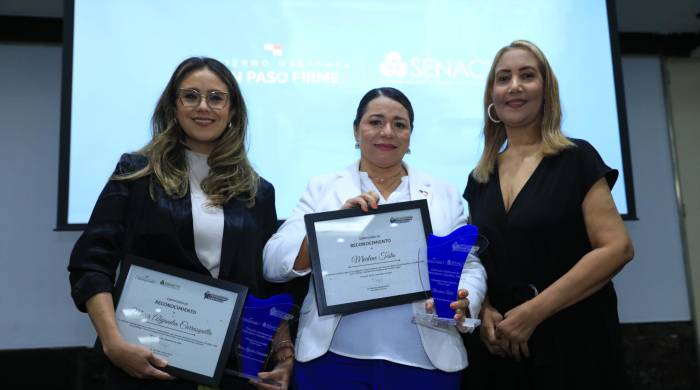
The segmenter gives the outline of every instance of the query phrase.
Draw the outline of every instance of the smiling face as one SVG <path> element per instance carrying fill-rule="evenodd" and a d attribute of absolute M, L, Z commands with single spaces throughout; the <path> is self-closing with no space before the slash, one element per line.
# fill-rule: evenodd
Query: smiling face
<path fill-rule="evenodd" d="M 206 154 L 211 153 L 220 137 L 226 129 L 233 114 L 228 100 L 222 109 L 212 109 L 205 99 L 210 98 L 211 91 L 219 91 L 229 93 L 227 86 L 216 74 L 207 68 L 203 68 L 194 71 L 185 77 L 177 88 L 180 89 L 195 90 L 204 96 L 195 107 L 186 107 L 183 103 L 183 99 L 178 98 L 176 102 L 176 119 L 186 136 L 185 144 L 193 151 Z"/>
<path fill-rule="evenodd" d="M 543 96 L 543 78 L 539 69 L 539 64 L 535 56 L 527 50 L 517 48 L 506 51 L 500 58 L 495 67 L 495 76 L 491 90 L 491 94 L 496 114 L 508 129 L 522 128 L 530 128 L 536 126 L 542 120 Z"/>
<path fill-rule="evenodd" d="M 408 110 L 399 102 L 384 96 L 379 96 L 368 103 L 365 111 L 355 129 L 355 137 L 360 146 L 363 165 L 381 169 L 386 169 L 400 164 L 410 144 L 411 128 Z"/>

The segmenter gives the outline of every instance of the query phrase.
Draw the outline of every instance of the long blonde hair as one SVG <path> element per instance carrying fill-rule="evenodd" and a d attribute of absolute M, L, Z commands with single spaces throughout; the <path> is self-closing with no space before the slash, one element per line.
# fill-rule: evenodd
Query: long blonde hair
<path fill-rule="evenodd" d="M 187 147 L 185 143 L 186 135 L 176 120 L 177 101 L 176 92 L 183 79 L 193 72 L 202 69 L 207 69 L 215 73 L 228 87 L 230 111 L 232 116 L 229 123 L 208 158 L 209 174 L 201 183 L 202 188 L 212 206 L 221 207 L 235 197 L 240 198 L 249 208 L 254 206 L 259 181 L 259 177 L 248 160 L 246 151 L 247 111 L 239 86 L 231 72 L 219 61 L 205 57 L 192 57 L 185 60 L 176 68 L 158 102 L 152 118 L 152 140 L 136 153 L 147 157 L 148 163 L 144 168 L 131 173 L 113 175 L 111 179 L 118 180 L 133 180 L 153 174 L 149 188 L 151 198 L 155 200 L 154 179 L 160 184 L 167 195 L 176 198 L 183 198 L 189 190 L 189 169 L 185 151 Z"/>
<path fill-rule="evenodd" d="M 538 62 L 539 71 L 543 79 L 543 86 L 544 94 L 542 119 L 541 123 L 542 153 L 546 156 L 554 155 L 567 148 L 575 145 L 564 136 L 560 128 L 562 114 L 557 79 L 550 65 L 542 51 L 534 44 L 525 40 L 517 40 L 499 50 L 495 56 L 488 75 L 484 95 L 484 148 L 480 160 L 471 175 L 480 183 L 487 183 L 493 170 L 500 150 L 507 138 L 504 123 L 495 123 L 488 117 L 488 108 L 493 103 L 492 94 L 496 66 L 503 54 L 512 49 L 523 49 L 534 55 Z"/>

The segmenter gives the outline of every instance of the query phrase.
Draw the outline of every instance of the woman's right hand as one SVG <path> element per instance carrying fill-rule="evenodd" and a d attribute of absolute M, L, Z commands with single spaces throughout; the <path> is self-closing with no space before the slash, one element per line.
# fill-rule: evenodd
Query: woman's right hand
<path fill-rule="evenodd" d="M 504 358 L 506 355 L 502 345 L 502 341 L 496 336 L 496 329 L 498 325 L 503 319 L 503 315 L 488 302 L 486 299 L 482 304 L 482 308 L 480 313 L 481 321 L 480 338 L 490 353 Z"/>
<path fill-rule="evenodd" d="M 124 340 L 117 326 L 112 294 L 108 292 L 100 292 L 89 298 L 86 302 L 87 311 L 101 341 L 105 355 L 118 367 L 133 377 L 143 379 L 150 378 L 167 380 L 175 378 L 158 369 L 166 366 L 167 362 L 163 359 L 157 357 L 146 347 L 129 343 Z"/>
<path fill-rule="evenodd" d="M 345 201 L 341 208 L 342 209 L 347 209 L 355 207 L 360 207 L 363 211 L 368 212 L 369 208 L 376 209 L 378 206 L 379 197 L 376 193 L 372 191 L 368 191 L 357 196 L 349 199 Z"/>
<path fill-rule="evenodd" d="M 379 198 L 377 194 L 371 191 L 368 191 L 345 201 L 341 207 L 341 209 L 347 209 L 355 207 L 359 207 L 366 212 L 370 207 L 376 209 L 378 206 L 378 202 Z M 293 265 L 293 269 L 297 271 L 306 270 L 312 267 L 311 261 L 309 257 L 308 248 L 308 237 L 305 237 L 301 244 L 299 251 Z"/>
<path fill-rule="evenodd" d="M 122 339 L 105 345 L 103 343 L 103 349 L 108 358 L 118 367 L 131 376 L 141 379 L 150 379 L 171 380 L 175 378 L 167 373 L 158 369 L 167 366 L 167 361 L 154 355 L 148 348 L 142 346 L 129 343 Z"/>

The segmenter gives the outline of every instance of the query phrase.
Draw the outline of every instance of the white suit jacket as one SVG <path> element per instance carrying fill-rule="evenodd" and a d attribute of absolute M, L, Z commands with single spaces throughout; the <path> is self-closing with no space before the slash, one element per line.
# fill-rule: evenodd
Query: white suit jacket
<path fill-rule="evenodd" d="M 293 271 L 293 265 L 302 242 L 306 235 L 304 214 L 338 210 L 345 201 L 361 193 L 359 169 L 359 161 L 344 169 L 331 174 L 315 177 L 310 180 L 306 190 L 292 214 L 266 244 L 263 255 L 264 277 L 270 282 L 283 282 L 309 273 Z M 411 200 L 427 199 L 433 233 L 442 237 L 466 222 L 461 199 L 453 187 L 441 181 L 423 174 L 407 167 Z M 309 361 L 327 353 L 341 315 L 318 316 L 314 285 L 311 279 L 308 292 L 303 303 L 296 344 L 296 359 L 302 362 Z M 429 359 L 436 368 L 449 372 L 461 370 L 468 365 L 467 355 L 460 335 L 454 327 L 448 331 L 432 329 L 424 326 L 418 326 L 422 344 Z M 465 264 L 459 286 L 468 290 L 470 314 L 477 318 L 486 290 L 486 272 L 479 261 L 470 261 Z M 425 300 L 413 302 L 413 313 L 425 312 Z M 401 324 L 390 324 L 397 327 Z"/>

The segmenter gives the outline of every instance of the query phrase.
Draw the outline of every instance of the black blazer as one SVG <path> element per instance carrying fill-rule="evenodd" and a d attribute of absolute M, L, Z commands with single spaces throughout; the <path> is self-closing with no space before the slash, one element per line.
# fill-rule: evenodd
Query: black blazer
<path fill-rule="evenodd" d="M 94 295 L 101 292 L 112 292 L 120 260 L 127 254 L 133 254 L 199 273 L 209 275 L 208 271 L 200 262 L 195 252 L 190 192 L 178 200 L 167 196 L 159 183 L 154 185 L 155 201 L 149 196 L 149 184 L 152 179 L 150 175 L 139 179 L 129 181 L 109 180 L 98 198 L 87 227 L 74 246 L 68 267 L 72 298 L 79 310 L 86 311 L 85 302 Z M 233 199 L 224 206 L 224 227 L 219 278 L 248 286 L 250 293 L 261 298 L 267 296 L 267 285 L 263 278 L 262 263 L 262 253 L 265 243 L 275 231 L 277 224 L 274 187 L 261 177 L 254 206 L 248 209 L 243 202 Z M 123 154 L 114 172 L 122 174 L 135 171 L 147 165 L 146 157 L 133 154 Z"/>

